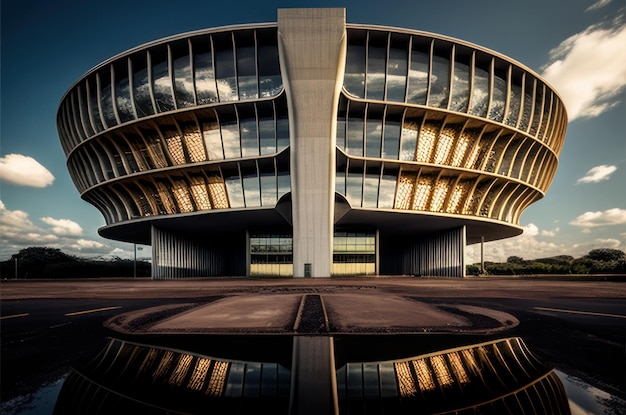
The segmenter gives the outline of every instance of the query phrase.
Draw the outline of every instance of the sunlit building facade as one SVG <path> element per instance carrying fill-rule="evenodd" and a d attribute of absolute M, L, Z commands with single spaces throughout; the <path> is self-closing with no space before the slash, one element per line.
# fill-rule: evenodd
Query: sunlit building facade
<path fill-rule="evenodd" d="M 544 196 L 555 173 L 567 126 L 566 110 L 556 92 L 534 72 L 505 56 L 464 41 L 414 30 L 346 23 L 344 9 L 278 9 L 278 22 L 212 28 L 162 39 L 122 53 L 95 67 L 75 83 L 63 97 L 57 116 L 58 128 L 69 171 L 83 199 L 97 207 L 107 222 L 98 232 L 109 239 L 152 245 L 154 279 L 228 275 L 310 276 L 400 274 L 464 277 L 464 246 L 521 235 L 520 216 L 525 208 Z"/>

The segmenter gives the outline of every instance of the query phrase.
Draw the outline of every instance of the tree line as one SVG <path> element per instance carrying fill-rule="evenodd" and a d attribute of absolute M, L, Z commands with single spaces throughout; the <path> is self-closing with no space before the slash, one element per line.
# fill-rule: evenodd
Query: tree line
<path fill-rule="evenodd" d="M 521 275 L 544 274 L 560 275 L 579 274 L 626 274 L 626 255 L 622 250 L 604 248 L 592 250 L 587 254 L 579 258 L 563 255 L 540 259 L 526 260 L 518 256 L 509 256 L 505 262 L 484 262 L 485 273 L 492 275 Z M 466 270 L 468 275 L 477 275 L 481 273 L 480 264 L 467 265 Z"/>
<path fill-rule="evenodd" d="M 42 278 L 46 279 L 63 278 L 92 278 L 115 277 L 149 277 L 151 273 L 151 265 L 148 261 L 142 260 L 123 259 L 118 257 L 114 257 L 110 259 L 90 259 L 69 255 L 56 248 L 40 247 L 31 247 L 20 250 L 17 254 L 12 255 L 11 259 L 0 262 L 0 275 L 2 279 L 33 279 Z"/>
<path fill-rule="evenodd" d="M 136 277 L 149 277 L 151 273 L 151 263 L 145 260 L 134 260 L 115 257 L 106 260 L 100 259 L 87 259 L 69 255 L 56 248 L 40 247 L 29 247 L 21 250 L 10 259 L 0 263 L 0 275 L 1 279 L 72 278 Z M 626 255 L 623 251 L 615 249 L 594 249 L 587 254 L 579 258 L 563 255 L 540 259 L 526 260 L 518 256 L 509 256 L 505 262 L 484 262 L 485 273 L 491 275 L 523 275 L 546 274 L 558 275 L 581 274 L 626 274 Z M 467 265 L 466 270 L 468 275 L 481 275 L 480 263 Z"/>

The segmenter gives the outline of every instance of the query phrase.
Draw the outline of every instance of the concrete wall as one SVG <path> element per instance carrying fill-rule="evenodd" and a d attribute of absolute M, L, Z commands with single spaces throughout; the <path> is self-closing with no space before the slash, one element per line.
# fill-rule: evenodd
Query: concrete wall
<path fill-rule="evenodd" d="M 311 277 L 327 277 L 331 276 L 334 208 L 336 128 L 338 98 L 343 82 L 346 48 L 345 9 L 278 9 L 278 41 L 283 80 L 287 95 L 290 125 L 290 136 L 294 277 L 304 277 L 305 264 L 311 264 Z"/>

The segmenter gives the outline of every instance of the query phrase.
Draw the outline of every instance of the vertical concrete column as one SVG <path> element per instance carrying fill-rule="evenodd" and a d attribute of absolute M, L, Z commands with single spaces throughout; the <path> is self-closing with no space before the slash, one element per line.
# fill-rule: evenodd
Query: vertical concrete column
<path fill-rule="evenodd" d="M 313 277 L 327 277 L 331 275 L 333 240 L 337 103 L 343 82 L 346 48 L 345 9 L 278 9 L 278 42 L 282 76 L 287 96 L 290 127 L 290 138 L 294 277 L 305 277 L 305 266 Z"/>

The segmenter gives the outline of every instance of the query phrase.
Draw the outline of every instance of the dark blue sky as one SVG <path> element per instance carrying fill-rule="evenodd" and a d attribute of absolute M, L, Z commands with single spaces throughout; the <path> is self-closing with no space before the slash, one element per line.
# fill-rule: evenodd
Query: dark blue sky
<path fill-rule="evenodd" d="M 375 24 L 423 30 L 462 39 L 491 49 L 517 60 L 540 74 L 551 61 L 550 51 L 574 44 L 564 69 L 557 78 L 566 86 L 592 82 L 598 96 L 582 103 L 586 109 L 608 94 L 602 87 L 619 92 L 608 100 L 608 107 L 591 116 L 576 112 L 570 124 L 557 175 L 546 197 L 532 206 L 524 213 L 520 224 L 528 229 L 525 236 L 492 246 L 488 253 L 500 260 L 511 254 L 527 258 L 560 254 L 582 255 L 595 247 L 625 248 L 626 222 L 626 134 L 624 96 L 625 74 L 615 70 L 611 64 L 590 65 L 604 60 L 626 67 L 626 48 L 601 50 L 600 46 L 626 38 L 624 27 L 624 2 L 620 0 L 510 0 L 360 1 L 173 1 L 3 0 L 1 6 L 1 70 L 0 167 L 8 165 L 12 154 L 30 157 L 46 168 L 55 177 L 54 184 L 39 188 L 10 182 L 1 176 L 0 201 L 0 260 L 24 247 L 37 245 L 37 240 L 86 256 L 133 249 L 127 245 L 101 239 L 95 230 L 105 223 L 97 210 L 81 200 L 69 177 L 56 130 L 56 110 L 61 97 L 78 78 L 91 68 L 114 55 L 144 43 L 183 32 L 223 25 L 276 21 L 276 9 L 282 7 L 347 7 L 347 22 Z M 83 230 L 59 230 L 50 224 L 69 219 Z M 585 51 L 589 54 L 590 67 L 575 60 L 576 52 Z M 590 170 L 601 166 L 598 178 L 579 181 Z"/>

